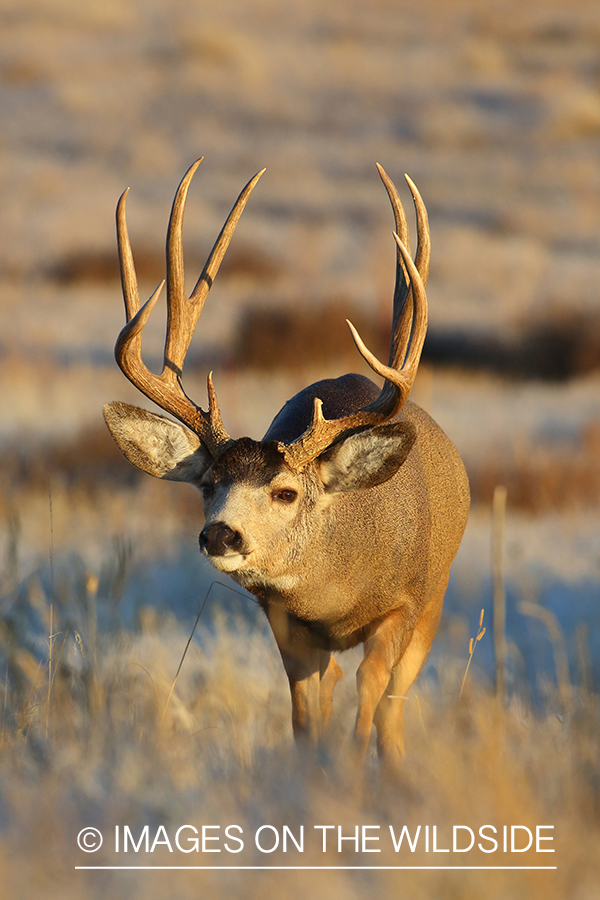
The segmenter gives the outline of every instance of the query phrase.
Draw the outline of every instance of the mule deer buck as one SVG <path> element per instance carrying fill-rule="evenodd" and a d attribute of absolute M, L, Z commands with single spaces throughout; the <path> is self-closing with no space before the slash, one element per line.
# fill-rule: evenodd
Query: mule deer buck
<path fill-rule="evenodd" d="M 358 764 L 363 761 L 374 722 L 382 765 L 395 772 L 403 752 L 402 723 L 404 696 L 424 663 L 438 625 L 450 567 L 461 541 L 469 506 L 468 482 L 458 451 L 429 415 L 408 399 L 417 371 L 427 325 L 426 284 L 431 246 L 426 209 L 414 184 L 407 178 L 416 211 L 418 242 L 415 262 L 411 259 L 406 218 L 396 188 L 380 166 L 378 170 L 392 204 L 396 225 L 397 263 L 389 362 L 386 366 L 368 350 L 355 328 L 348 322 L 359 353 L 384 383 L 380 391 L 368 378 L 354 373 L 315 383 L 291 398 L 275 417 L 262 440 L 232 439 L 224 427 L 212 379 L 208 374 L 208 410 L 199 407 L 185 394 L 181 379 L 185 356 L 204 304 L 243 209 L 262 172 L 249 182 L 235 203 L 189 299 L 184 290 L 182 228 L 187 192 L 200 160 L 186 172 L 174 199 L 167 235 L 167 328 L 163 372 L 156 376 L 141 361 L 141 334 L 164 283 L 141 308 L 125 215 L 126 190 L 117 206 L 117 235 L 127 323 L 118 337 L 114 354 L 125 376 L 146 396 L 183 423 L 116 401 L 104 407 L 105 420 L 119 448 L 134 465 L 156 477 L 195 484 L 203 494 L 205 523 L 199 538 L 201 550 L 213 565 L 256 596 L 271 625 L 290 684 L 295 739 L 317 740 L 330 715 L 334 686 L 343 673 L 332 654 L 364 643 L 364 656 L 357 673 L 358 708 L 352 748 Z"/>

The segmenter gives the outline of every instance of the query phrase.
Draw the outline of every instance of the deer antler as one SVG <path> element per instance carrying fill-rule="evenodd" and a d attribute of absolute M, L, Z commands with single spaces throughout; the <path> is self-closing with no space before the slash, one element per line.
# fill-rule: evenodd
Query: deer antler
<path fill-rule="evenodd" d="M 232 440 L 224 428 L 211 374 L 207 375 L 208 412 L 197 406 L 185 393 L 181 380 L 185 357 L 207 296 L 250 194 L 263 173 L 264 169 L 250 180 L 239 196 L 223 227 L 189 299 L 185 295 L 182 237 L 183 220 L 188 189 L 201 158 L 188 169 L 179 186 L 174 199 L 167 232 L 167 327 L 163 369 L 160 375 L 153 374 L 142 361 L 141 352 L 142 331 L 159 297 L 164 280 L 141 308 L 135 269 L 126 223 L 126 199 L 129 188 L 122 194 L 117 207 L 117 232 L 121 277 L 127 322 L 116 341 L 115 354 L 118 365 L 129 380 L 143 393 L 163 409 L 172 414 L 198 435 L 215 459 Z"/>
<path fill-rule="evenodd" d="M 418 244 L 415 265 L 410 255 L 406 217 L 396 188 L 380 165 L 378 170 L 388 194 L 394 213 L 397 232 L 393 234 L 397 244 L 397 264 L 393 306 L 393 318 L 388 365 L 384 365 L 369 351 L 351 322 L 347 321 L 358 351 L 373 370 L 386 380 L 379 395 L 373 402 L 351 414 L 335 420 L 325 420 L 322 411 L 322 401 L 315 397 L 312 422 L 304 434 L 292 444 L 279 443 L 278 448 L 292 469 L 299 470 L 317 457 L 343 433 L 356 428 L 380 425 L 392 419 L 406 402 L 415 379 L 427 328 L 427 301 L 425 289 L 429 269 L 430 243 L 428 220 L 425 206 L 415 185 L 409 177 L 405 176 L 413 198 L 417 220 Z"/>

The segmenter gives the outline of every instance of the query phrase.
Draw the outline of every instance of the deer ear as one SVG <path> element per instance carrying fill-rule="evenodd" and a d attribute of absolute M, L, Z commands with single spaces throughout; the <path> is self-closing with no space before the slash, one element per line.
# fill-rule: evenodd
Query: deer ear
<path fill-rule="evenodd" d="M 353 434 L 331 447 L 318 458 L 317 463 L 327 493 L 355 491 L 373 487 L 389 480 L 398 470 L 404 462 L 416 439 L 417 433 L 415 426 L 410 421 L 383 425 Z"/>
<path fill-rule="evenodd" d="M 198 486 L 203 475 L 212 463 L 213 458 L 197 436 L 182 425 L 164 417 L 122 402 L 113 402 L 104 406 L 103 412 L 106 423 L 116 444 L 127 459 L 138 468 L 158 478 L 191 483 Z"/>

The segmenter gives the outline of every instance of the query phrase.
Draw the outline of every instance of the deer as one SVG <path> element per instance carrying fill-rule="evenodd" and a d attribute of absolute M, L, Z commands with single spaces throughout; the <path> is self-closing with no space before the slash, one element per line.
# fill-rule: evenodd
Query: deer
<path fill-rule="evenodd" d="M 204 524 L 198 538 L 202 555 L 255 597 L 269 621 L 289 681 L 294 739 L 301 748 L 318 744 L 330 719 L 335 685 L 344 673 L 333 654 L 362 644 L 365 652 L 356 674 L 358 705 L 349 754 L 360 772 L 363 767 L 374 724 L 381 767 L 392 776 L 402 770 L 404 697 L 426 660 L 439 623 L 450 570 L 466 525 L 470 500 L 467 476 L 457 449 L 428 413 L 408 399 L 419 365 L 428 319 L 426 289 L 430 258 L 430 236 L 426 207 L 413 181 L 405 175 L 413 200 L 417 226 L 417 251 L 412 261 L 407 221 L 397 188 L 381 166 L 377 167 L 395 218 L 396 274 L 388 365 L 370 351 L 351 322 L 346 320 L 357 350 L 374 373 L 384 379 L 381 389 L 364 375 L 350 374 L 313 383 L 292 397 L 276 415 L 261 440 L 230 437 L 224 426 L 211 372 L 207 378 L 208 405 L 206 411 L 188 397 L 181 382 L 185 358 L 206 299 L 245 206 L 264 169 L 250 180 L 236 200 L 189 298 L 185 291 L 182 240 L 185 199 L 200 158 L 187 170 L 175 194 L 167 230 L 166 251 L 167 320 L 163 370 L 156 375 L 142 362 L 141 335 L 165 282 L 141 305 L 126 219 L 127 188 L 117 203 L 117 239 L 126 322 L 115 343 L 115 360 L 131 384 L 172 418 L 117 401 L 104 406 L 104 418 L 117 445 L 131 464 L 158 478 L 193 484 L 203 495 Z"/>

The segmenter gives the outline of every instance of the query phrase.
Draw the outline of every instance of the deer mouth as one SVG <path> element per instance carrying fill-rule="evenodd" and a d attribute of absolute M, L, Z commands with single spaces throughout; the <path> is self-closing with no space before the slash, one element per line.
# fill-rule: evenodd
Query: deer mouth
<path fill-rule="evenodd" d="M 232 573 L 237 571 L 245 566 L 247 559 L 246 555 L 241 553 L 230 553 L 225 555 L 215 556 L 207 554 L 208 558 L 213 566 L 220 571 L 227 573 Z"/>

